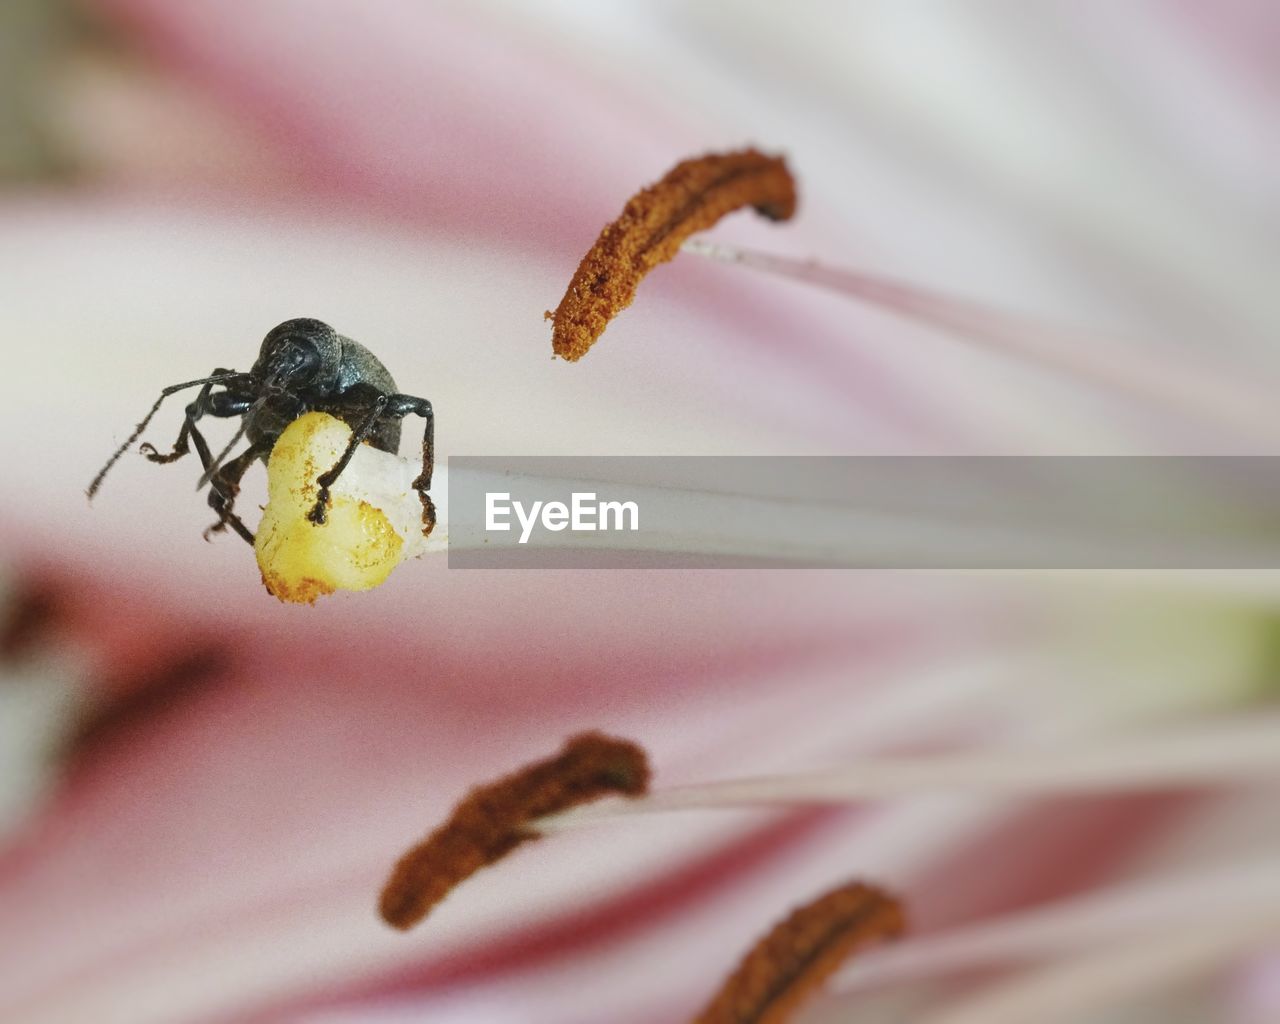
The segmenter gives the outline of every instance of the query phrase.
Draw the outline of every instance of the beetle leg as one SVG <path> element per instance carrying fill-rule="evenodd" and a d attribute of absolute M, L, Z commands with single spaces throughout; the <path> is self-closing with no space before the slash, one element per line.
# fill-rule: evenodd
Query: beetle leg
<path fill-rule="evenodd" d="M 208 445 L 195 423 L 208 411 L 197 401 L 187 407 L 185 420 L 171 452 L 160 454 L 150 442 L 145 442 L 138 448 L 150 461 L 161 464 L 171 463 L 189 453 L 189 441 L 194 444 L 203 466 L 208 467 L 212 458 Z"/>
<path fill-rule="evenodd" d="M 429 495 L 434 467 L 434 416 L 431 401 L 406 395 L 395 395 L 390 399 L 389 414 L 403 416 L 413 412 L 422 417 L 425 423 L 422 450 L 422 472 L 414 481 L 412 485 L 419 495 L 423 510 L 423 536 L 429 536 L 436 523 L 436 509 Z"/>
<path fill-rule="evenodd" d="M 323 524 L 326 519 L 326 511 L 331 499 L 329 489 L 336 481 L 349 463 L 359 445 L 370 436 L 378 421 L 383 415 L 391 396 L 379 394 L 372 400 L 371 406 L 365 416 L 355 427 L 343 453 L 335 465 L 317 478 L 318 493 L 315 505 L 308 515 L 308 520 L 317 525 Z"/>
<path fill-rule="evenodd" d="M 429 495 L 434 463 L 434 417 L 431 404 L 428 400 L 405 394 L 377 395 L 365 417 L 356 427 L 340 459 L 332 468 L 317 479 L 319 490 L 316 504 L 307 517 L 314 523 L 321 524 L 325 521 L 325 512 L 330 500 L 329 489 L 345 469 L 358 446 L 370 435 L 380 419 L 387 418 L 400 419 L 411 414 L 419 414 L 425 421 L 422 471 L 412 484 L 418 494 L 423 508 L 423 536 L 429 535 L 436 524 L 436 509 Z"/>
<path fill-rule="evenodd" d="M 254 542 L 254 535 L 233 511 L 234 504 L 240 488 L 240 481 L 247 470 L 259 457 L 264 449 L 252 445 L 237 457 L 221 466 L 211 479 L 208 503 L 218 515 L 219 520 L 204 531 L 204 539 L 209 540 L 211 534 L 225 531 L 228 525 L 251 546 Z M 207 457 L 207 447 L 203 454 Z"/>
<path fill-rule="evenodd" d="M 159 409 L 165 398 L 179 391 L 198 385 L 204 385 L 206 389 L 214 383 L 232 384 L 238 382 L 251 382 L 249 375 L 223 369 L 219 369 L 207 377 L 165 387 L 146 415 L 135 427 L 130 435 L 116 449 L 91 482 L 86 493 L 91 501 L 108 473 L 119 459 L 141 435 Z"/>
<path fill-rule="evenodd" d="M 150 442 L 144 442 L 139 449 L 151 461 L 163 464 L 177 460 L 189 453 L 189 440 L 194 442 L 206 468 L 209 463 L 208 448 L 195 423 L 206 414 L 225 418 L 240 415 L 251 405 L 251 401 L 226 391 L 212 394 L 213 381 L 204 385 L 194 401 L 186 407 L 184 422 L 170 453 L 161 454 Z M 215 375 L 231 371 L 215 370 Z"/>

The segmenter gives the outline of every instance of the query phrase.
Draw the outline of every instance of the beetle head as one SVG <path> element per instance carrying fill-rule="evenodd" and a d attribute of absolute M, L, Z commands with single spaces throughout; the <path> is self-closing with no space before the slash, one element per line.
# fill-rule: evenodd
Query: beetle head
<path fill-rule="evenodd" d="M 309 388 L 329 389 L 337 383 L 343 348 L 338 335 L 329 325 L 313 318 L 296 318 L 284 322 L 271 330 L 264 339 L 258 359 L 251 372 L 262 381 L 269 392 Z"/>

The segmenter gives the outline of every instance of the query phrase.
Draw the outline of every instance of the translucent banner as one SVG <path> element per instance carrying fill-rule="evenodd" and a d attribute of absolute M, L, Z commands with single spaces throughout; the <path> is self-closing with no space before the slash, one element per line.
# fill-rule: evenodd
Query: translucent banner
<path fill-rule="evenodd" d="M 467 457 L 449 460 L 447 510 L 450 567 L 460 568 L 707 568 L 775 567 L 926 569 L 1280 569 L 1280 459 L 1255 457 Z"/>

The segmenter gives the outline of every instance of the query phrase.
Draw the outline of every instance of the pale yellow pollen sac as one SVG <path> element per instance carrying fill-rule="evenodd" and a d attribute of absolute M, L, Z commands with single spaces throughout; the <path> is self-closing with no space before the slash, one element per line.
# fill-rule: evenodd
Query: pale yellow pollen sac
<path fill-rule="evenodd" d="M 282 602 L 309 603 L 336 590 L 366 591 L 383 583 L 402 560 L 422 554 L 428 547 L 422 534 L 421 503 L 411 484 L 421 468 L 407 459 L 362 444 L 331 490 L 331 501 L 323 525 L 307 519 L 318 497 L 317 478 L 337 463 L 351 436 L 351 427 L 327 413 L 310 412 L 295 420 L 284 430 L 274 446 L 268 461 L 268 499 L 256 534 L 255 551 L 265 587 Z M 443 530 L 438 526 L 431 536 L 432 548 L 444 545 Z"/>

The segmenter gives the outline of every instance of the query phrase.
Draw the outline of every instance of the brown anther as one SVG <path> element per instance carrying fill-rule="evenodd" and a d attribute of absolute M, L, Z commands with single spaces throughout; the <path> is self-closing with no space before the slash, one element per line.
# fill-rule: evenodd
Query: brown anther
<path fill-rule="evenodd" d="M 492 864 L 522 844 L 539 836 L 527 826 L 533 820 L 568 809 L 609 793 L 637 796 L 647 791 L 650 775 L 646 753 L 637 744 L 591 731 L 569 739 L 558 755 L 529 765 L 497 781 L 475 788 L 457 805 L 449 819 L 399 859 L 381 893 L 380 912 L 387 924 L 406 930 L 423 919 L 454 887 L 484 866 Z"/>
<path fill-rule="evenodd" d="M 694 1024 L 782 1024 L 850 955 L 870 945 L 900 935 L 906 926 L 902 909 L 897 900 L 874 887 L 853 882 L 829 892 L 792 913 L 777 925 L 749 952 L 709 1005 L 695 1019 Z"/>
<path fill-rule="evenodd" d="M 554 314 L 549 311 L 544 316 L 553 321 L 553 351 L 570 362 L 582 357 L 605 329 L 609 321 L 632 302 L 641 279 L 657 265 L 673 258 L 686 238 L 715 224 L 725 215 L 748 205 L 770 220 L 789 220 L 796 208 L 795 183 L 783 159 L 748 149 L 724 154 L 710 154 L 680 162 L 659 181 L 630 198 L 619 218 L 607 226 L 582 260 Z"/>
<path fill-rule="evenodd" d="M 8 599 L 0 617 L 0 661 L 18 661 L 32 652 L 64 612 L 65 592 L 61 586 L 31 577 L 24 577 L 18 583 L 15 591 Z"/>
<path fill-rule="evenodd" d="M 187 649 L 174 652 L 140 674 L 131 673 L 113 680 L 105 680 L 99 689 L 115 696 L 104 704 L 88 711 L 69 740 L 69 753 L 82 755 L 130 730 L 147 724 L 207 690 L 218 675 L 227 671 L 235 663 L 230 648 L 208 642 L 201 642 Z"/>

